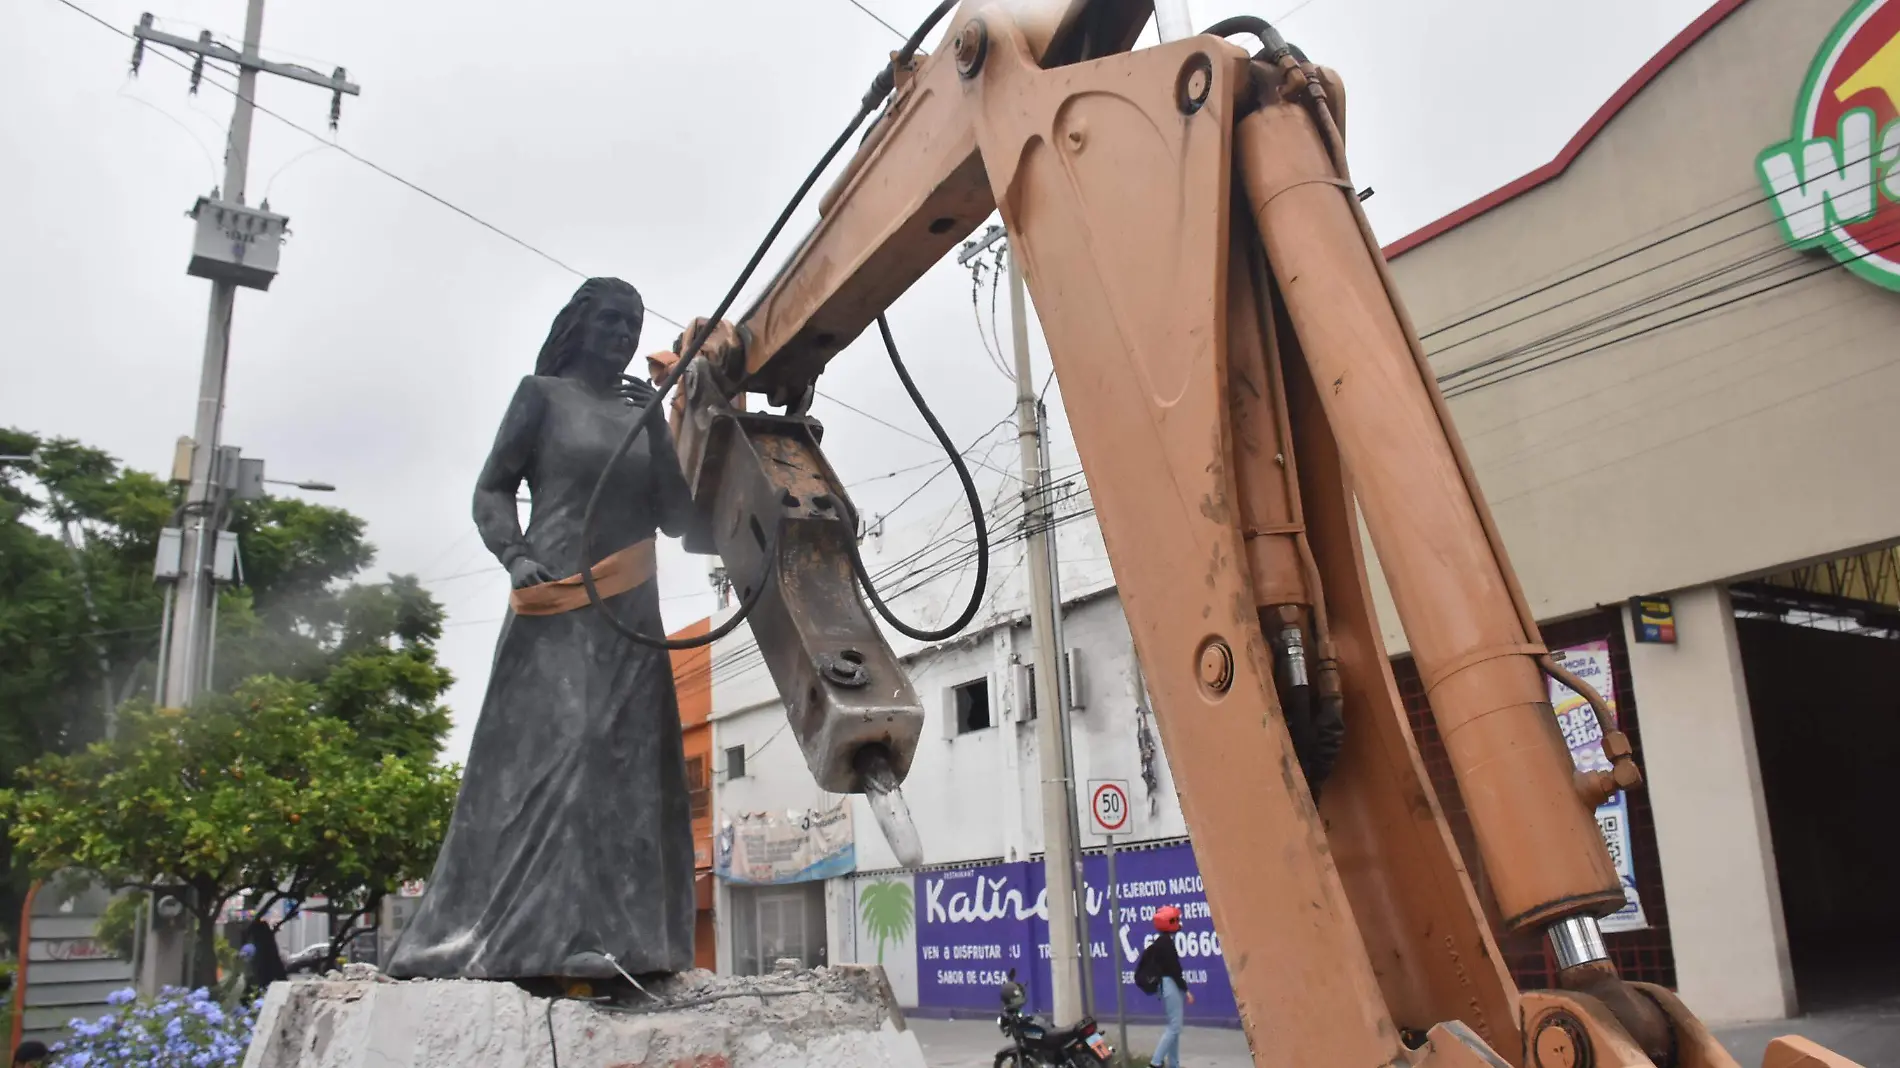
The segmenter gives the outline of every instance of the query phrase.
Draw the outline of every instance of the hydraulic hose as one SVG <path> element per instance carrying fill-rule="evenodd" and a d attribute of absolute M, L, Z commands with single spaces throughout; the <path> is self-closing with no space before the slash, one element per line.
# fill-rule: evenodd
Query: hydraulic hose
<path fill-rule="evenodd" d="M 903 49 L 878 73 L 851 120 L 803 180 L 714 311 L 686 343 L 678 360 L 603 468 L 588 501 L 583 520 L 579 574 L 590 602 L 620 635 L 643 647 L 672 651 L 700 648 L 725 637 L 743 621 L 762 593 L 774 565 L 778 549 L 776 538 L 766 551 L 766 567 L 755 588 L 731 619 L 707 634 L 690 639 L 674 640 L 644 635 L 618 618 L 599 595 L 593 573 L 593 544 L 599 505 L 614 469 L 643 434 L 654 432 L 667 398 L 698 355 L 710 332 L 720 323 L 807 194 L 866 119 L 894 89 L 896 68 L 908 64 L 928 32 L 955 6 L 955 0 L 943 0 L 904 44 Z"/>
<path fill-rule="evenodd" d="M 1223 19 L 1202 31 L 1202 35 L 1226 38 L 1238 33 L 1248 33 L 1260 40 L 1265 48 L 1260 58 L 1270 63 L 1277 63 L 1281 57 L 1295 50 L 1287 43 L 1282 35 L 1266 20 L 1256 16 L 1238 15 Z"/>
<path fill-rule="evenodd" d="M 978 611 L 987 584 L 989 547 L 987 525 L 980 497 L 963 458 L 922 396 L 901 358 L 885 316 L 881 312 L 877 318 L 877 325 L 893 366 L 911 400 L 945 451 L 962 484 L 975 527 L 977 575 L 971 595 L 961 614 L 951 624 L 933 631 L 910 626 L 896 617 L 879 593 L 854 540 L 851 545 L 851 560 L 860 585 L 876 611 L 888 624 L 901 633 L 916 640 L 928 642 L 941 641 L 962 631 Z"/>

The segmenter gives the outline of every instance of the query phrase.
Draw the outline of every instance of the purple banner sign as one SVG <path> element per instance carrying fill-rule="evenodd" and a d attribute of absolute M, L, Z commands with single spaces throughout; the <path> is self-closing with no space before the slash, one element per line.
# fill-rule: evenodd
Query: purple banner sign
<path fill-rule="evenodd" d="M 1238 1015 L 1218 933 L 1213 924 L 1191 847 L 1185 844 L 1122 852 L 1116 856 L 1116 881 L 1119 885 L 1119 914 L 1111 920 L 1108 914 L 1107 857 L 1094 855 L 1084 859 L 1091 906 L 1090 935 L 1096 1014 L 1103 1019 L 1114 1015 L 1114 982 L 1118 970 L 1126 1009 L 1131 1017 L 1160 1017 L 1163 1013 L 1160 997 L 1143 993 L 1132 984 L 1135 963 L 1144 947 L 1158 936 L 1152 921 L 1156 910 L 1167 904 L 1183 910 L 1183 930 L 1174 936 L 1186 979 L 1196 1002 L 1187 1009 L 1188 1019 L 1209 1022 L 1237 1020 Z"/>
<path fill-rule="evenodd" d="M 996 1013 L 1000 989 L 1012 968 L 1028 993 L 1031 1010 L 1047 1014 L 1051 1002 L 1044 871 L 1041 862 L 1020 862 L 915 874 L 918 1009 L 956 1014 Z M 1161 905 L 1174 905 L 1184 912 L 1183 930 L 1174 937 L 1195 1002 L 1187 1015 L 1204 1023 L 1229 1022 L 1238 1018 L 1231 988 L 1190 846 L 1176 845 L 1118 853 L 1116 874 L 1120 889 L 1120 914 L 1110 917 L 1106 856 L 1085 858 L 1090 949 L 1097 1018 L 1112 1018 L 1115 1004 L 1114 982 L 1121 981 L 1126 1009 L 1132 1019 L 1158 1019 L 1163 1014 L 1160 998 L 1141 993 L 1133 984 L 1133 968 L 1142 949 L 1156 936 L 1151 919 Z"/>
<path fill-rule="evenodd" d="M 1040 866 L 1022 862 L 915 874 L 916 943 L 918 958 L 918 1003 L 920 1008 L 997 1012 L 1000 988 L 1013 967 L 1035 997 L 1031 962 L 1036 959 L 1031 927 L 1033 914 L 1043 908 Z"/>

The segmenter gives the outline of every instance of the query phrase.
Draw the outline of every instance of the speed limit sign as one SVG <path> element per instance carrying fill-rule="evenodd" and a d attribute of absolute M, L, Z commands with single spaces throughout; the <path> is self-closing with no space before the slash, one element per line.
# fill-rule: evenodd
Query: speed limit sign
<path fill-rule="evenodd" d="M 1129 827 L 1130 810 L 1127 780 L 1092 780 L 1087 784 L 1090 803 L 1091 828 L 1094 833 L 1105 835 L 1116 835 L 1126 833 Z"/>

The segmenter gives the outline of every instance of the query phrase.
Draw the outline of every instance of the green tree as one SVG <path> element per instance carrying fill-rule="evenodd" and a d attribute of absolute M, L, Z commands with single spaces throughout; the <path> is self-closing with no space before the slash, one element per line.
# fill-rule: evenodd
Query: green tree
<path fill-rule="evenodd" d="M 860 893 L 860 909 L 862 921 L 868 933 L 875 938 L 877 946 L 877 964 L 883 965 L 885 943 L 900 940 L 910 932 L 914 917 L 913 888 L 906 882 L 881 880 L 864 885 Z"/>
<path fill-rule="evenodd" d="M 163 589 L 151 577 L 159 531 L 178 520 L 179 489 L 77 442 L 0 429 L 0 455 L 29 458 L 0 461 L 0 790 L 21 785 L 21 769 L 46 756 L 75 756 L 104 737 L 108 709 L 118 714 L 122 729 L 135 717 L 131 706 L 154 699 Z M 413 577 L 391 576 L 383 583 L 353 582 L 375 559 L 361 520 L 347 512 L 291 499 L 266 498 L 237 504 L 229 526 L 239 537 L 242 581 L 220 596 L 213 692 L 228 694 L 266 677 L 298 685 L 296 701 L 324 722 L 348 729 L 337 736 L 355 760 L 376 766 L 387 756 L 427 763 L 437 758 L 450 721 L 440 698 L 452 679 L 434 656 L 444 613 Z M 0 809 L 0 932 L 14 932 L 29 865 L 16 862 L 8 812 Z M 336 886 L 337 901 L 351 902 L 352 888 Z"/>
<path fill-rule="evenodd" d="M 115 737 L 69 756 L 49 755 L 19 772 L 21 787 L 0 797 L 12 820 L 15 845 L 39 876 L 75 869 L 95 873 L 111 885 L 161 892 L 188 889 L 182 899 L 196 920 L 195 983 L 208 983 L 216 963 L 215 920 L 227 902 L 248 894 L 262 905 L 324 893 L 345 909 L 344 929 L 403 880 L 428 874 L 453 807 L 458 775 L 426 755 L 366 757 L 361 737 L 348 723 L 323 711 L 323 693 L 312 684 L 262 677 L 188 711 L 127 706 Z"/>
<path fill-rule="evenodd" d="M 150 682 L 157 649 L 161 592 L 150 576 L 158 533 L 175 509 L 169 488 L 150 476 L 121 470 L 106 454 L 66 441 L 48 441 L 21 431 L 0 429 L 0 455 L 32 459 L 0 461 L 0 790 L 13 784 L 17 769 L 45 753 L 70 752 L 102 734 L 106 712 Z M 15 936 L 26 874 L 13 861 L 10 839 L 0 832 L 0 931 Z"/>

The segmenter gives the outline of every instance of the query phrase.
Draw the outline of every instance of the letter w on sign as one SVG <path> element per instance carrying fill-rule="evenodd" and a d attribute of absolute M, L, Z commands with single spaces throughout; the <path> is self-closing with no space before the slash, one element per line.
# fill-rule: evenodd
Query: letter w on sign
<path fill-rule="evenodd" d="M 1859 108 L 1842 115 L 1838 138 L 1820 138 L 1802 144 L 1798 160 L 1792 145 L 1765 155 L 1758 161 L 1763 179 L 1773 194 L 1775 206 L 1792 244 L 1807 245 L 1823 240 L 1831 227 L 1872 217 L 1877 207 L 1873 114 Z"/>

